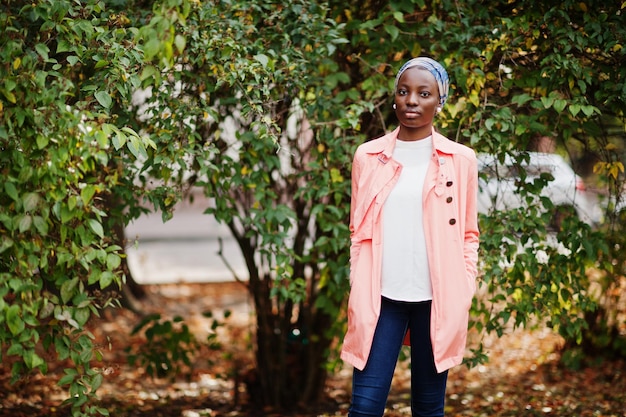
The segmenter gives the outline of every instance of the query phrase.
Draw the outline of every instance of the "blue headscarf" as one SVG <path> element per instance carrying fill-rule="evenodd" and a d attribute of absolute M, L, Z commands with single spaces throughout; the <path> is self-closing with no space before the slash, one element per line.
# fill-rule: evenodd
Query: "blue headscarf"
<path fill-rule="evenodd" d="M 408 61 L 401 67 L 396 76 L 394 88 L 394 94 L 397 89 L 398 83 L 401 76 L 407 69 L 414 67 L 418 67 L 429 71 L 435 77 L 439 91 L 439 106 L 442 108 L 447 99 L 449 90 L 449 77 L 444 67 L 439 62 L 427 57 L 417 57 Z"/>

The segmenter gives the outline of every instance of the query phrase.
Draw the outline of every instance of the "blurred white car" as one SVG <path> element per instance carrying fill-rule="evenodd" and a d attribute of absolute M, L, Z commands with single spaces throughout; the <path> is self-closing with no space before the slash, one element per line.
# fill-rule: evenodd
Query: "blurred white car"
<path fill-rule="evenodd" d="M 560 155 L 549 153 L 527 152 L 528 160 L 524 159 L 517 165 L 514 157 L 508 155 L 504 162 L 500 163 L 494 155 L 482 154 L 478 155 L 480 176 L 479 181 L 478 212 L 486 214 L 493 210 L 501 211 L 527 207 L 528 203 L 519 195 L 518 184 L 521 179 L 520 170 L 524 170 L 526 174 L 526 182 L 531 183 L 543 174 L 549 174 L 553 178 L 542 190 L 539 196 L 549 198 L 554 206 L 552 220 L 550 226 L 559 229 L 565 216 L 575 214 L 582 221 L 592 226 L 598 225 L 602 219 L 602 210 L 599 204 L 597 194 L 587 190 L 583 180 Z M 532 204 L 541 205 L 537 198 Z"/>

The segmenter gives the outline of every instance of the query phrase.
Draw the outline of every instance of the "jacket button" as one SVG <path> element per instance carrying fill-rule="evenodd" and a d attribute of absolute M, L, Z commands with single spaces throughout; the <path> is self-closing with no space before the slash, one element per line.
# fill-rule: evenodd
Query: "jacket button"
<path fill-rule="evenodd" d="M 456 222 L 457 221 L 453 218 L 454 219 L 450 219 L 449 222 L 450 225 L 454 225 Z"/>
<path fill-rule="evenodd" d="M 447 187 L 451 187 L 453 184 L 453 182 L 451 181 L 447 181 L 446 185 Z"/>
<path fill-rule="evenodd" d="M 451 203 L 453 200 L 454 199 L 450 196 L 446 198 L 446 202 L 449 203 Z"/>

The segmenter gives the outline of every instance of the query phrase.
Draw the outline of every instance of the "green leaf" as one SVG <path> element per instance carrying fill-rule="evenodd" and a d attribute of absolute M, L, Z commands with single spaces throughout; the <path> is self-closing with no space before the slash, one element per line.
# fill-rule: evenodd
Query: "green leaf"
<path fill-rule="evenodd" d="M 576 117 L 576 115 L 580 112 L 581 108 L 582 107 L 578 104 L 572 104 L 568 107 L 569 109 L 569 110 L 572 115 L 572 116 Z"/>
<path fill-rule="evenodd" d="M 142 141 L 139 137 L 135 136 L 131 136 L 127 142 L 127 147 L 133 155 L 137 158 L 141 157 L 139 156 L 147 157 L 147 153 Z"/>
<path fill-rule="evenodd" d="M 158 54 L 160 50 L 161 44 L 160 40 L 156 37 L 155 37 L 151 39 L 144 45 L 144 51 L 147 62 Z"/>
<path fill-rule="evenodd" d="M 140 79 L 143 81 L 150 78 L 159 76 L 159 72 L 158 70 L 155 66 L 151 65 L 146 65 L 143 69 L 140 75 Z"/>
<path fill-rule="evenodd" d="M 32 216 L 30 215 L 24 215 L 20 220 L 18 224 L 18 229 L 20 233 L 23 233 L 29 230 L 32 224 Z"/>
<path fill-rule="evenodd" d="M 70 195 L 68 199 L 68 206 L 69 210 L 74 211 L 78 203 L 78 199 L 77 196 L 73 195 Z"/>
<path fill-rule="evenodd" d="M 78 375 L 78 373 L 75 369 L 71 368 L 68 368 L 64 369 L 65 374 L 67 374 L 60 378 L 58 382 L 56 383 L 60 386 L 62 386 L 71 384 Z M 58 351 L 58 346 L 57 349 Z"/>
<path fill-rule="evenodd" d="M 394 11 L 393 14 L 394 19 L 400 23 L 404 23 L 405 21 L 403 13 L 399 11 Z"/>
<path fill-rule="evenodd" d="M 65 281 L 61 286 L 60 293 L 62 301 L 66 303 L 74 296 L 76 287 L 77 287 L 79 281 L 78 277 L 76 277 Z"/>
<path fill-rule="evenodd" d="M 40 235 L 45 236 L 48 234 L 48 225 L 46 221 L 43 217 L 39 216 L 33 216 L 33 223 L 35 227 Z"/>
<path fill-rule="evenodd" d="M 14 243 L 12 239 L 7 236 L 4 236 L 4 234 L 0 240 L 0 254 L 4 252 L 6 250 L 13 246 Z"/>
<path fill-rule="evenodd" d="M 23 354 L 24 350 L 24 349 L 21 343 L 15 342 L 9 348 L 6 352 L 7 355 L 21 356 Z"/>
<path fill-rule="evenodd" d="M 22 201 L 23 201 L 23 205 L 25 213 L 26 212 L 30 212 L 35 210 L 39 204 L 40 198 L 38 194 L 33 192 L 32 192 L 25 194 Z"/>
<path fill-rule="evenodd" d="M 71 50 L 71 43 L 64 39 L 58 41 L 56 50 L 57 54 L 61 53 L 68 52 Z"/>
<path fill-rule="evenodd" d="M 14 201 L 18 201 L 19 198 L 16 186 L 13 182 L 5 182 L 4 189 L 8 196 L 11 197 Z"/>
<path fill-rule="evenodd" d="M 554 101 L 554 97 L 549 97 L 543 96 L 542 98 L 541 96 L 541 101 L 545 108 L 547 109 L 553 106 Z"/>
<path fill-rule="evenodd" d="M 69 347 L 70 343 L 68 336 L 62 336 L 60 337 L 55 337 L 54 340 L 55 349 L 58 354 L 60 360 L 64 360 L 68 358 L 70 353 Z M 65 371 L 67 374 L 67 369 Z"/>
<path fill-rule="evenodd" d="M 117 133 L 112 139 L 113 146 L 114 146 L 116 150 L 118 150 L 124 146 L 127 140 L 127 137 L 121 131 L 117 131 Z"/>
<path fill-rule="evenodd" d="M 269 57 L 267 55 L 263 54 L 258 54 L 254 56 L 255 60 L 259 62 L 263 67 L 267 67 L 269 61 Z"/>
<path fill-rule="evenodd" d="M 76 321 L 81 327 L 85 325 L 88 320 L 90 316 L 90 312 L 89 308 L 77 308 L 74 312 L 74 318 Z"/>
<path fill-rule="evenodd" d="M 101 238 L 104 238 L 104 232 L 102 224 L 97 220 L 95 219 L 89 219 L 88 223 L 92 231 Z"/>
<path fill-rule="evenodd" d="M 566 106 L 567 105 L 567 101 L 562 99 L 556 99 L 554 102 L 554 109 L 558 112 L 562 112 Z"/>
<path fill-rule="evenodd" d="M 400 33 L 399 29 L 395 26 L 391 25 L 385 25 L 384 28 L 387 33 L 391 36 L 391 40 L 394 41 L 397 39 Z"/>
<path fill-rule="evenodd" d="M 49 141 L 48 137 L 44 135 L 37 135 L 36 141 L 37 145 L 37 147 L 39 150 L 43 149 L 48 145 Z"/>
<path fill-rule="evenodd" d="M 94 95 L 99 104 L 105 108 L 108 109 L 112 106 L 112 101 L 111 97 L 108 92 L 104 91 L 97 91 Z"/>
<path fill-rule="evenodd" d="M 96 63 L 95 68 L 98 69 L 103 68 L 109 65 L 109 61 L 105 60 L 100 60 Z"/>
<path fill-rule="evenodd" d="M 35 49 L 39 55 L 43 58 L 44 62 L 49 60 L 49 55 L 50 49 L 44 44 L 40 43 L 36 45 L 35 44 Z"/>
<path fill-rule="evenodd" d="M 24 322 L 21 317 L 20 312 L 21 314 L 21 309 L 19 305 L 14 304 L 8 307 L 6 311 L 5 319 L 10 332 L 14 335 L 18 335 L 24 330 L 25 326 Z"/>
<path fill-rule="evenodd" d="M 67 60 L 70 65 L 70 66 L 74 66 L 76 63 L 80 62 L 80 59 L 76 56 L 72 55 L 67 57 Z"/>
<path fill-rule="evenodd" d="M 532 98 L 529 94 L 523 93 L 525 94 L 519 94 L 512 97 L 511 102 L 514 104 L 518 104 L 516 105 L 521 106 L 523 105 L 532 99 Z"/>
<path fill-rule="evenodd" d="M 115 270 L 116 269 L 120 266 L 121 262 L 121 257 L 118 255 L 114 253 L 108 253 L 107 256 L 106 261 L 107 269 L 111 270 Z"/>
<path fill-rule="evenodd" d="M 74 218 L 74 214 L 70 208 L 65 205 L 63 205 L 60 210 L 61 220 L 62 223 L 66 223 L 73 218 Z"/>
<path fill-rule="evenodd" d="M 95 194 L 96 190 L 96 186 L 95 186 L 91 184 L 87 184 L 81 191 L 81 198 L 85 207 L 86 207 L 90 204 L 89 203 Z"/>
<path fill-rule="evenodd" d="M 25 364 L 27 365 L 29 369 L 33 369 L 38 368 L 45 364 L 44 360 L 33 350 L 28 350 L 26 351 L 25 351 L 23 356 Z"/>
<path fill-rule="evenodd" d="M 100 277 L 99 284 L 100 282 L 100 288 L 103 289 L 107 288 L 109 286 L 114 282 L 115 276 L 111 271 L 103 271 Z"/>
<path fill-rule="evenodd" d="M 177 49 L 178 53 L 183 53 L 185 48 L 186 42 L 186 41 L 185 37 L 178 34 L 175 37 L 174 43 Z"/>
<path fill-rule="evenodd" d="M 594 113 L 595 109 L 595 107 L 591 105 L 583 105 L 585 106 L 581 106 L 581 108 L 584 114 L 589 117 L 590 116 Z"/>
<path fill-rule="evenodd" d="M 92 285 L 99 281 L 101 276 L 102 272 L 99 268 L 92 268 L 89 275 L 88 280 L 88 285 Z"/>
<path fill-rule="evenodd" d="M 95 374 L 91 382 L 91 388 L 92 392 L 95 392 L 101 385 L 104 379 L 102 373 Z"/>

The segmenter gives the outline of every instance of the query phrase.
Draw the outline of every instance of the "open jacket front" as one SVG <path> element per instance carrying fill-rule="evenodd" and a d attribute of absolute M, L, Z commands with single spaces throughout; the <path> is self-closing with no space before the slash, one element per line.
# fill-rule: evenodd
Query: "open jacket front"
<path fill-rule="evenodd" d="M 462 362 L 467 336 L 469 310 L 476 287 L 478 239 L 477 209 L 478 176 L 475 152 L 469 148 L 452 141 L 433 130 L 433 148 L 425 182 L 423 196 L 424 227 L 433 294 L 431 321 L 431 338 L 436 369 L 442 372 Z M 354 156 L 352 171 L 350 274 L 351 289 L 348 306 L 348 329 L 342 346 L 341 359 L 362 370 L 366 365 L 379 315 L 381 301 L 382 225 L 382 209 L 386 199 L 399 177 L 402 167 L 392 156 L 399 128 L 384 136 L 360 145 Z"/>

